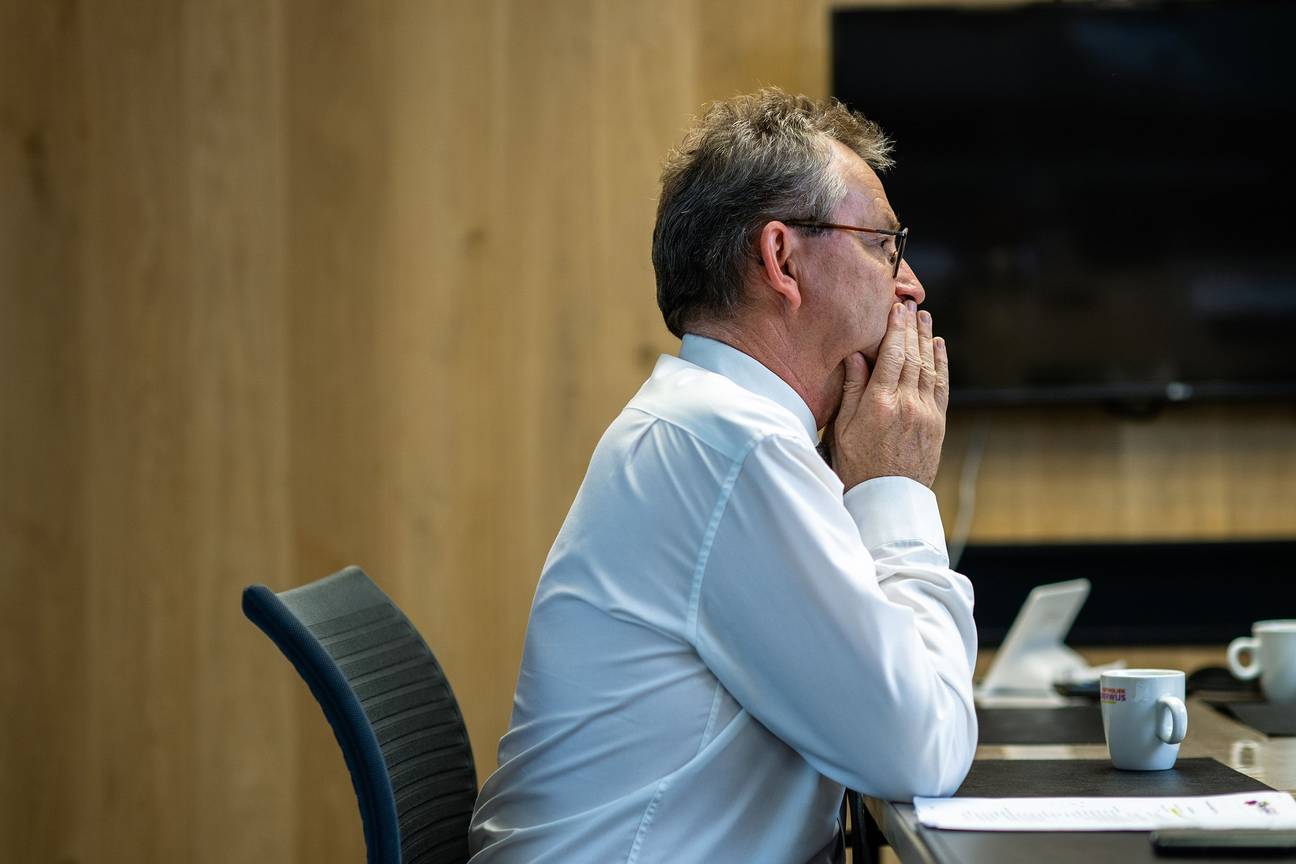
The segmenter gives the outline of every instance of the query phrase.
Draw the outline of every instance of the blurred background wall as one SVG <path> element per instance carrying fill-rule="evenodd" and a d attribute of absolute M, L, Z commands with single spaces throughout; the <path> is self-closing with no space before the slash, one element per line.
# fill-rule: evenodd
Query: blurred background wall
<path fill-rule="evenodd" d="M 828 4 L 822 0 L 385 2 L 0 0 L 0 684 L 0 860 L 18 862 L 353 862 L 364 856 L 354 800 L 340 755 L 304 684 L 239 611 L 239 589 L 256 580 L 281 590 L 358 562 L 409 612 L 445 665 L 467 718 L 482 776 L 490 771 L 507 718 L 533 584 L 599 435 L 672 341 L 655 311 L 649 247 L 660 161 L 702 102 L 772 83 L 818 96 L 828 93 Z M 1283 537 L 1296 534 L 1296 437 L 1291 407 L 1198 406 L 1141 423 L 1085 409 L 953 415 L 938 491 L 948 526 L 956 520 L 959 471 L 971 439 L 984 435 L 973 540 Z"/>

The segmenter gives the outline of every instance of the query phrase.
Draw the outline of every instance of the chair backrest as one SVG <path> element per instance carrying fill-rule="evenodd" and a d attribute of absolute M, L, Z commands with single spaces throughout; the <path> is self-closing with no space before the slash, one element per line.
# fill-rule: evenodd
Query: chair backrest
<path fill-rule="evenodd" d="M 460 864 L 468 859 L 468 827 L 477 791 L 475 767 L 462 715 L 442 670 L 428 646 L 400 609 L 357 567 L 349 567 L 316 582 L 277 594 L 258 584 L 243 591 L 243 613 L 272 639 L 308 684 L 333 729 L 349 769 L 360 808 L 369 864 Z"/>

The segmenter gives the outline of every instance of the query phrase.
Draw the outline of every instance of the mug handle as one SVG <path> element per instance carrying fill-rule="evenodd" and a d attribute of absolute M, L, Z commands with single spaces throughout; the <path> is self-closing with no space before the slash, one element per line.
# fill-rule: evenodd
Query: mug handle
<path fill-rule="evenodd" d="M 1241 680 L 1252 680 L 1261 673 L 1257 649 L 1258 645 L 1258 640 L 1252 637 L 1240 637 L 1231 641 L 1227 650 L 1227 660 L 1230 670 L 1235 677 Z M 1244 652 L 1251 653 L 1251 664 L 1243 665 L 1240 660 L 1240 655 Z"/>
<path fill-rule="evenodd" d="M 1157 699 L 1158 711 L 1163 707 L 1169 711 L 1168 717 L 1162 715 L 1158 720 L 1157 736 L 1166 744 L 1179 744 L 1185 739 L 1187 727 L 1187 713 L 1183 701 L 1176 697 L 1167 695 Z M 1166 724 L 1164 719 L 1170 719 L 1170 723 Z M 1167 724 L 1170 728 L 1167 735 Z"/>

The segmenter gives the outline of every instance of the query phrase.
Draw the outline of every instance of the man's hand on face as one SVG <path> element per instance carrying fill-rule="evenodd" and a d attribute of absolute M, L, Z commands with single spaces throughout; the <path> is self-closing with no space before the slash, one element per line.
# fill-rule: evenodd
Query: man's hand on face
<path fill-rule="evenodd" d="M 829 431 L 833 466 L 847 490 L 866 480 L 883 476 L 906 476 L 930 487 L 937 472 L 945 429 L 949 390 L 948 358 L 944 339 L 933 338 L 931 315 L 910 302 L 893 306 L 871 375 L 863 355 L 857 352 L 846 358 L 841 405 Z"/>

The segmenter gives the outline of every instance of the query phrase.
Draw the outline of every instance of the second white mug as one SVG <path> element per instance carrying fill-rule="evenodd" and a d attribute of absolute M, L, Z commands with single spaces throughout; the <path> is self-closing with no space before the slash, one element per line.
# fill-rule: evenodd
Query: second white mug
<path fill-rule="evenodd" d="M 1269 701 L 1276 703 L 1296 703 L 1296 620 L 1267 620 L 1256 622 L 1252 628 L 1252 636 L 1234 639 L 1229 645 L 1227 654 L 1228 664 L 1233 674 L 1240 679 L 1249 680 L 1259 677 L 1262 690 Z M 1243 665 L 1241 658 L 1242 653 L 1250 653 L 1252 662 Z"/>

